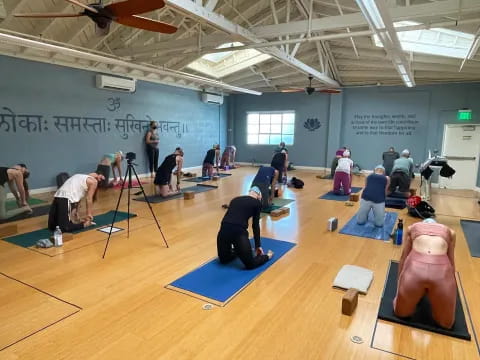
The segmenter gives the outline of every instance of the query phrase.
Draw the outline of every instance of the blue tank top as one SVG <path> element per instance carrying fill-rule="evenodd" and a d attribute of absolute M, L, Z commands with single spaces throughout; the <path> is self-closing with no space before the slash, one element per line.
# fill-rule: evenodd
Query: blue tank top
<path fill-rule="evenodd" d="M 386 195 L 385 192 L 387 181 L 387 177 L 383 175 L 376 174 L 372 174 L 367 177 L 366 185 L 365 189 L 362 194 L 362 199 L 376 203 L 380 203 L 385 202 Z"/>
<path fill-rule="evenodd" d="M 257 183 L 270 185 L 272 182 L 274 175 L 275 169 L 272 167 L 262 166 L 258 171 L 252 183 L 252 184 L 256 184 Z"/>

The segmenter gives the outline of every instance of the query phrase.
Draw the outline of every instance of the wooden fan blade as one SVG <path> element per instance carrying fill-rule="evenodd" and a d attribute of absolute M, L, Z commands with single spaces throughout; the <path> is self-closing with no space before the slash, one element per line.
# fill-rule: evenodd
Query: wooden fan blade
<path fill-rule="evenodd" d="M 317 90 L 318 92 L 332 94 L 337 94 L 342 92 L 341 90 L 337 89 L 321 89 Z"/>
<path fill-rule="evenodd" d="M 296 89 L 290 88 L 292 89 L 282 89 L 281 92 L 284 93 L 288 93 L 303 92 L 306 90 L 301 88 Z"/>
<path fill-rule="evenodd" d="M 111 4 L 105 7 L 113 16 L 120 17 L 125 17 L 148 12 L 153 11 L 157 9 L 164 8 L 165 4 L 163 0 L 128 0 Z"/>
<path fill-rule="evenodd" d="M 177 28 L 171 25 L 165 23 L 150 19 L 138 16 L 128 16 L 126 17 L 122 17 L 114 19 L 114 21 L 127 26 L 133 27 L 150 31 L 155 32 L 170 34 L 177 32 Z"/>
<path fill-rule="evenodd" d="M 78 6 L 79 6 L 94 13 L 98 13 L 98 10 L 92 7 L 82 3 L 76 0 L 66 0 L 66 1 Z"/>
<path fill-rule="evenodd" d="M 85 15 L 82 13 L 73 14 L 55 13 L 22 13 L 20 14 L 14 14 L 14 17 L 36 18 L 51 18 L 70 17 L 80 17 Z"/>

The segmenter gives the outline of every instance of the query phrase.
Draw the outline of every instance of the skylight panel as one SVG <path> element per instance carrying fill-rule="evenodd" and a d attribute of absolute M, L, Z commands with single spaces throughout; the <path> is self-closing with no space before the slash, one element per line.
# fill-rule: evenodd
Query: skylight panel
<path fill-rule="evenodd" d="M 428 29 L 396 32 L 404 51 L 449 57 L 464 59 L 466 56 L 474 40 L 474 35 L 462 32 L 441 28 Z M 402 21 L 394 23 L 394 27 L 408 26 L 421 24 L 413 21 Z M 377 35 L 373 36 L 376 47 L 383 47 L 383 46 Z"/>

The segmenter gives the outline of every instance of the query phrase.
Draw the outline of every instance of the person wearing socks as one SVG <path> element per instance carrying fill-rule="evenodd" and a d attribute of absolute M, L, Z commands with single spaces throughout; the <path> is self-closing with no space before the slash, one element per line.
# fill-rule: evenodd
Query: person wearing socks
<path fill-rule="evenodd" d="M 28 185 L 26 181 L 30 174 L 25 164 L 19 164 L 12 167 L 0 167 L 0 220 L 5 220 L 20 214 L 23 213 L 30 213 L 33 211 L 27 203 L 28 197 Z M 6 210 L 7 196 L 6 186 L 7 182 L 11 192 L 14 196 L 16 200 L 18 209 Z"/>
<path fill-rule="evenodd" d="M 52 203 L 50 209 L 48 221 L 48 227 L 50 231 L 54 231 L 57 225 L 62 232 L 72 232 L 92 225 L 93 219 L 93 204 L 96 199 L 98 184 L 100 181 L 104 180 L 104 176 L 96 173 L 91 173 L 87 175 L 81 174 L 76 174 L 69 178 L 56 192 Z M 86 200 L 86 218 L 81 222 L 78 213 L 78 207 L 80 202 L 84 197 Z"/>
<path fill-rule="evenodd" d="M 213 176 L 213 172 L 214 166 L 216 166 L 218 171 L 219 166 L 220 154 L 220 144 L 215 144 L 212 149 L 208 150 L 205 157 L 203 162 L 202 173 L 202 177 L 211 177 Z"/>
<path fill-rule="evenodd" d="M 222 221 L 220 229 L 217 236 L 217 250 L 220 263 L 225 264 L 229 263 L 238 256 L 247 269 L 253 269 L 265 263 L 273 257 L 273 253 L 270 249 L 265 256 L 261 246 L 260 231 L 260 218 L 262 194 L 258 187 L 252 187 L 247 196 L 242 196 L 234 198 L 230 203 L 227 212 Z M 255 243 L 255 257 L 252 251 L 248 231 L 248 221 L 252 217 L 252 226 Z"/>
<path fill-rule="evenodd" d="M 180 179 L 183 162 L 183 150 L 179 147 L 177 147 L 174 153 L 166 156 L 164 160 L 158 169 L 154 181 L 155 186 L 156 184 L 156 193 L 163 197 L 166 197 L 178 194 L 180 191 Z M 172 172 L 175 167 L 177 168 L 176 173 L 177 171 L 177 183 L 175 191 L 171 183 Z"/>
<path fill-rule="evenodd" d="M 436 223 L 434 219 L 429 218 L 410 226 L 404 234 L 403 247 L 398 272 L 398 284 L 396 297 L 393 301 L 394 314 L 399 317 L 408 317 L 414 314 L 417 305 L 424 295 L 427 295 L 431 305 L 432 317 L 439 326 L 448 329 L 452 327 L 455 321 L 455 314 L 457 291 L 455 276 L 455 268 L 454 253 L 456 238 L 455 232 L 443 224 Z"/>
<path fill-rule="evenodd" d="M 366 179 L 365 185 L 365 189 L 363 190 L 360 202 L 360 207 L 357 213 L 357 223 L 360 225 L 364 225 L 367 221 L 371 209 L 373 212 L 375 226 L 380 227 L 384 226 L 385 212 L 385 201 L 390 179 L 385 174 L 385 170 L 383 166 L 379 165 L 374 169 L 374 173 L 370 174 Z"/>
<path fill-rule="evenodd" d="M 158 125 L 156 121 L 150 121 L 150 127 L 146 134 L 145 138 L 146 150 L 149 163 L 149 169 L 153 179 L 155 175 L 154 171 L 158 168 L 159 151 L 158 147 L 159 141 L 159 136 L 157 130 Z"/>
<path fill-rule="evenodd" d="M 261 166 L 258 171 L 252 183 L 251 187 L 257 187 L 260 189 L 262 196 L 262 209 L 268 209 L 272 204 L 275 191 L 275 186 L 278 180 L 279 172 L 272 167 L 265 166 Z"/>
<path fill-rule="evenodd" d="M 332 161 L 331 166 L 331 176 L 333 179 L 335 172 L 335 171 L 338 165 L 338 160 L 343 157 L 343 152 L 347 150 L 347 148 L 346 147 L 342 147 L 336 151 L 335 157 Z"/>
<path fill-rule="evenodd" d="M 99 183 L 99 187 L 108 187 L 109 183 L 110 167 L 111 167 L 114 179 L 112 185 L 116 185 L 122 181 L 122 161 L 124 158 L 122 151 L 117 151 L 119 152 L 113 153 L 105 154 L 100 162 L 97 167 L 96 173 L 104 176 L 105 180 Z M 118 177 L 116 176 L 118 172 Z"/>
<path fill-rule="evenodd" d="M 388 151 L 384 152 L 382 155 L 383 165 L 385 169 L 385 175 L 390 176 L 394 163 L 394 161 L 400 157 L 399 153 L 394 150 L 394 147 L 390 147 Z"/>
<path fill-rule="evenodd" d="M 351 171 L 353 167 L 353 162 L 350 158 L 350 151 L 345 150 L 342 155 L 343 157 L 338 160 L 338 164 L 335 170 L 334 176 L 334 180 L 333 191 L 335 194 L 340 195 L 341 193 L 340 189 L 343 187 L 343 194 L 348 196 L 351 192 Z"/>
<path fill-rule="evenodd" d="M 413 160 L 410 156 L 410 151 L 406 149 L 402 151 L 400 158 L 395 160 L 393 166 L 391 176 L 391 180 L 389 188 L 389 195 L 396 191 L 398 186 L 398 190 L 403 196 L 408 197 L 410 193 L 409 192 L 411 180 L 413 176 L 413 171 L 414 167 Z"/>

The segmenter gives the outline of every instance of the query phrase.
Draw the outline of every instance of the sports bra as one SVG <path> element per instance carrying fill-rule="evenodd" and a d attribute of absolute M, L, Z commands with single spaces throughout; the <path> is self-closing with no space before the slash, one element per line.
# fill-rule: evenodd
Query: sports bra
<path fill-rule="evenodd" d="M 448 227 L 442 224 L 434 223 L 428 223 L 418 222 L 410 227 L 410 231 L 412 239 L 414 239 L 422 235 L 438 236 L 442 238 L 450 245 L 451 239 L 451 233 Z"/>

